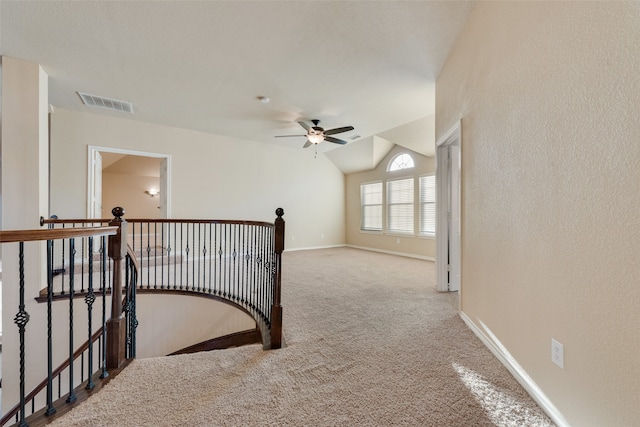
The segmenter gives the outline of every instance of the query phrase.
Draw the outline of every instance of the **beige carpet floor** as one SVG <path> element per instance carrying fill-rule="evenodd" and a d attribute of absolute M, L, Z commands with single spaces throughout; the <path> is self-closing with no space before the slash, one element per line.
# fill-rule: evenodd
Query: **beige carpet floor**
<path fill-rule="evenodd" d="M 95 396 L 51 424 L 55 426 L 494 426 L 554 426 L 509 373 L 457 316 L 457 294 L 436 293 L 435 288 L 435 266 L 431 262 L 347 248 L 286 252 L 283 257 L 283 296 L 285 349 L 264 352 L 259 345 L 219 351 L 137 360 Z"/>

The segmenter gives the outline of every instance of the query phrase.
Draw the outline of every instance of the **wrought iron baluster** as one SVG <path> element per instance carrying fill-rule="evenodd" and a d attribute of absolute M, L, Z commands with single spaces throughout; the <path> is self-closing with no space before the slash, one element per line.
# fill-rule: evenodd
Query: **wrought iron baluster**
<path fill-rule="evenodd" d="M 184 224 L 180 222 L 180 258 L 181 256 L 180 265 L 180 274 L 178 277 L 180 280 L 180 286 L 177 287 L 181 290 L 182 290 L 182 284 L 183 280 L 182 280 L 184 272 L 184 265 L 188 258 L 186 253 L 184 251 Z"/>
<path fill-rule="evenodd" d="M 194 286 L 196 286 L 196 290 L 200 293 L 200 273 L 202 258 L 201 253 L 202 255 L 201 248 L 201 223 L 198 222 L 197 227 L 197 234 L 198 236 L 197 241 L 197 245 L 196 247 L 195 235 L 195 229 L 196 225 L 194 223 L 194 247 L 198 248 L 197 273 L 196 272 L 196 267 L 194 264 Z M 197 276 L 197 284 L 195 278 Z"/>
<path fill-rule="evenodd" d="M 127 256 L 127 262 L 126 264 L 128 272 L 127 276 L 127 281 L 129 290 L 127 300 L 128 312 L 127 331 L 127 354 L 129 358 L 136 358 L 136 331 L 138 324 L 136 313 L 136 291 L 137 271 L 133 268 L 129 268 L 132 263 L 131 257 Z"/>
<path fill-rule="evenodd" d="M 239 241 L 240 226 L 236 224 L 232 225 L 234 238 L 233 239 L 233 282 L 235 289 L 234 294 L 234 298 L 237 302 L 240 297 L 240 263 L 238 259 L 238 253 L 240 249 L 240 239 Z"/>
<path fill-rule="evenodd" d="M 14 323 L 18 326 L 19 334 L 19 352 L 20 364 L 19 369 L 20 397 L 19 426 L 27 426 L 25 408 L 25 329 L 30 317 L 25 310 L 25 288 L 24 265 L 24 242 L 19 242 L 19 301 L 18 312 L 14 319 Z"/>
<path fill-rule="evenodd" d="M 213 247 L 212 234 L 212 229 L 215 225 L 216 224 L 209 223 L 209 265 L 208 286 L 208 293 L 211 294 L 212 292 L 212 256 L 214 245 Z"/>
<path fill-rule="evenodd" d="M 214 294 L 220 295 L 220 270 L 221 255 L 222 251 L 221 246 L 219 235 L 220 235 L 220 224 L 215 224 L 214 235 L 215 247 L 219 247 L 219 256 L 217 257 L 216 264 L 214 264 Z"/>
<path fill-rule="evenodd" d="M 257 237 L 258 226 L 251 226 L 252 235 L 252 239 L 253 243 L 251 250 L 252 257 L 251 270 L 252 279 L 251 282 L 250 297 L 249 306 L 253 308 L 255 305 L 255 297 L 256 279 L 257 281 L 256 274 L 257 270 L 256 259 Z"/>
<path fill-rule="evenodd" d="M 228 283 L 227 273 L 228 267 L 228 257 L 224 256 L 226 258 L 222 264 L 222 265 L 224 272 L 223 276 L 225 280 L 221 282 L 221 286 L 223 287 L 223 297 L 227 297 Z M 224 236 L 223 243 L 225 246 L 225 250 L 227 249 L 226 245 L 228 244 L 227 233 L 228 226 L 229 225 L 225 224 L 223 225 L 224 231 Z"/>
<path fill-rule="evenodd" d="M 85 298 L 85 303 L 87 304 L 88 316 L 88 361 L 87 359 L 88 368 L 87 372 L 88 382 L 85 388 L 88 390 L 92 390 L 95 386 L 92 379 L 93 369 L 93 351 L 92 330 L 92 307 L 96 297 L 94 293 L 93 282 L 93 261 L 90 259 L 88 266 L 89 273 L 88 284 L 88 292 Z M 88 238 L 89 255 L 91 256 L 93 245 L 93 236 Z"/>
<path fill-rule="evenodd" d="M 64 240 L 61 240 L 62 249 L 62 253 L 61 266 L 62 271 L 61 274 L 61 294 L 64 295 L 65 293 L 65 282 L 64 265 L 65 253 Z M 62 228 L 65 228 L 63 223 Z M 54 266 L 55 265 L 50 266 L 53 268 Z M 55 250 L 54 253 L 55 255 Z"/>
<path fill-rule="evenodd" d="M 107 266 L 106 263 L 107 255 L 106 250 L 107 240 L 107 236 L 101 236 L 101 243 L 102 248 L 101 255 L 101 261 L 102 293 L 102 336 L 99 342 L 99 352 L 102 356 L 102 371 L 100 377 L 103 379 L 108 377 L 109 375 L 106 362 L 106 329 L 107 325 L 106 308 L 106 270 Z"/>
<path fill-rule="evenodd" d="M 153 235 L 154 251 L 153 265 L 154 279 L 154 289 L 157 289 L 157 222 L 153 222 L 154 231 Z M 160 283 L 160 287 L 162 288 L 162 283 Z M 151 265 L 149 265 L 150 269 Z"/>
<path fill-rule="evenodd" d="M 148 290 L 151 286 L 151 278 L 150 280 L 151 272 L 151 265 L 150 254 L 151 250 L 150 245 L 150 223 L 146 222 L 147 233 L 146 234 L 146 249 L 147 271 L 147 288 Z M 156 289 L 158 285 L 154 283 L 154 289 Z"/>
<path fill-rule="evenodd" d="M 174 262 L 173 281 L 173 289 L 177 289 L 177 281 L 176 277 L 177 267 L 176 265 L 177 261 L 177 256 L 174 252 L 173 264 Z M 173 224 L 174 239 L 173 240 L 175 246 L 176 237 L 177 233 L 176 224 Z M 170 242 L 169 240 L 167 252 L 168 250 L 168 255 L 170 258 L 172 252 L 171 247 L 171 240 Z M 169 230 L 169 238 L 170 240 L 171 233 Z M 168 274 L 170 277 L 170 272 L 168 269 Z"/>
<path fill-rule="evenodd" d="M 247 243 L 247 229 L 248 225 L 243 225 L 242 230 L 243 238 L 242 236 L 244 260 L 245 260 L 242 267 L 243 269 L 243 282 L 241 300 L 243 304 L 246 302 L 247 295 L 248 277 L 248 269 L 249 257 Z"/>
<path fill-rule="evenodd" d="M 261 262 L 259 266 L 258 273 L 258 278 L 256 290 L 256 309 L 258 313 L 260 313 L 261 301 L 261 291 L 263 287 L 262 285 L 264 273 L 264 265 L 266 261 L 264 257 L 264 250 L 263 252 L 265 227 L 260 227 L 259 234 L 259 244 L 258 251 L 260 258 Z"/>
<path fill-rule="evenodd" d="M 238 268 L 237 264 L 238 256 L 238 227 L 234 224 L 229 224 L 229 228 L 231 229 L 231 239 L 233 243 L 233 249 L 232 256 L 233 260 L 230 266 L 231 274 L 231 289 L 233 290 L 233 294 L 232 299 L 237 300 L 238 298 Z"/>
<path fill-rule="evenodd" d="M 126 357 L 129 357 L 131 345 L 131 320 L 130 309 L 131 301 L 129 297 L 129 288 L 131 284 L 131 278 L 132 270 L 130 266 L 130 261 L 127 255 L 125 259 L 125 276 L 124 287 L 126 299 L 123 309 L 125 316 L 125 353 Z"/>
<path fill-rule="evenodd" d="M 228 224 L 231 230 L 232 238 L 232 245 L 233 249 L 232 254 L 232 265 L 230 269 L 230 284 L 232 291 L 232 299 L 237 299 L 238 290 L 238 286 L 236 278 L 237 274 L 237 267 L 236 263 L 237 257 L 237 227 L 233 224 Z"/>
<path fill-rule="evenodd" d="M 161 275 L 161 288 L 165 290 L 164 273 L 164 263 L 165 259 L 164 254 L 165 250 L 164 237 L 165 229 L 165 225 L 164 222 L 161 226 L 161 267 L 160 271 Z M 166 288 L 168 289 L 169 287 L 168 282 Z"/>
<path fill-rule="evenodd" d="M 47 240 L 47 261 L 48 265 L 47 272 L 47 393 L 46 391 L 47 399 L 47 408 L 45 412 L 46 415 L 51 415 L 57 411 L 53 405 L 52 388 L 52 363 L 53 351 L 52 328 L 52 307 L 53 285 L 53 274 L 52 270 L 53 260 L 53 240 Z"/>
<path fill-rule="evenodd" d="M 73 333 L 74 329 L 74 320 L 73 316 L 74 300 L 74 284 L 75 280 L 74 276 L 75 262 L 75 238 L 69 238 L 69 272 L 70 276 L 69 285 L 69 394 L 66 400 L 67 404 L 76 401 L 76 396 L 74 392 L 74 383 L 73 385 L 74 373 L 73 357 L 74 351 L 74 337 Z"/>

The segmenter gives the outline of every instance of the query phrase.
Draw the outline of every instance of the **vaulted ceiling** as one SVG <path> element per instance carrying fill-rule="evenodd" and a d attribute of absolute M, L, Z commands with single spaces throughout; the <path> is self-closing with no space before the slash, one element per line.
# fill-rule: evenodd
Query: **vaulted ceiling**
<path fill-rule="evenodd" d="M 323 142 L 317 150 L 326 153 L 345 173 L 372 168 L 383 148 L 398 144 L 429 156 L 434 153 L 435 80 L 473 5 L 468 1 L 70 1 L 0 1 L 0 54 L 39 63 L 48 74 L 51 106 L 110 115 L 302 149 L 305 137 L 274 138 L 278 135 L 300 135 L 306 133 L 296 122 L 319 119 L 325 129 L 351 125 L 356 129 L 336 136 L 349 142 L 345 147 Z M 133 102 L 134 114 L 110 112 L 83 105 L 77 91 Z M 261 103 L 257 97 L 268 97 L 271 102 Z"/>

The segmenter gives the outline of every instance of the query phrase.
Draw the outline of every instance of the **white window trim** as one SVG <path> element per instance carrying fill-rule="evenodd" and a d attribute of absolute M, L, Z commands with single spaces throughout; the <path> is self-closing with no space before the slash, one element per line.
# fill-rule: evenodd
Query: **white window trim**
<path fill-rule="evenodd" d="M 412 155 L 406 152 L 400 152 L 391 158 L 387 165 L 386 170 L 387 173 L 392 173 L 405 172 L 410 169 L 414 169 L 415 167 L 415 161 Z M 391 167 L 395 161 L 398 157 L 403 156 L 401 155 L 406 155 L 410 157 L 413 165 L 409 167 L 405 168 L 401 168 L 396 170 L 390 170 Z"/>
<path fill-rule="evenodd" d="M 385 180 L 375 180 L 377 181 L 372 181 L 360 183 L 360 232 L 367 234 L 374 234 L 379 235 L 384 233 L 385 229 L 386 212 L 385 211 L 386 200 L 385 187 Z M 380 205 L 381 209 L 381 219 L 382 221 L 380 230 L 372 229 L 364 229 L 363 218 L 363 209 L 364 205 L 362 203 L 362 187 L 366 185 L 370 185 L 372 184 L 381 184 L 382 188 L 382 201 Z"/>
<path fill-rule="evenodd" d="M 386 234 L 393 236 L 416 236 L 416 229 L 415 225 L 416 219 L 415 215 L 416 199 L 415 195 L 416 189 L 416 175 L 406 175 L 391 178 L 384 180 L 384 205 L 383 210 L 386 218 L 382 218 L 385 220 L 383 229 Z M 412 231 L 389 230 L 389 207 L 391 206 L 388 200 L 388 186 L 390 182 L 406 180 L 409 179 L 413 180 L 413 196 L 412 200 L 413 212 L 413 220 Z M 406 172 L 406 168 L 401 170 Z"/>
<path fill-rule="evenodd" d="M 419 175 L 417 178 L 418 184 L 418 215 L 419 213 L 418 222 L 418 231 L 417 236 L 422 238 L 435 239 L 436 237 L 436 232 L 430 233 L 422 233 L 421 230 L 420 223 L 422 215 L 422 201 L 420 196 L 421 192 L 420 184 L 421 178 L 429 176 L 436 176 L 435 170 L 434 172 Z M 436 218 L 433 219 L 437 221 L 437 200 L 434 203 L 436 207 Z M 434 195 L 437 199 L 437 182 L 436 183 L 436 194 Z"/>

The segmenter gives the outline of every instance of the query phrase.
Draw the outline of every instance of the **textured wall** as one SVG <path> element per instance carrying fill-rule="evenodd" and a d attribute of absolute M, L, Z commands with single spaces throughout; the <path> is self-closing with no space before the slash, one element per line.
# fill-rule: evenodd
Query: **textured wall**
<path fill-rule="evenodd" d="M 628 426 L 640 424 L 640 274 L 638 247 L 640 240 L 640 125 L 640 2 L 489 2 L 477 4 L 437 81 L 436 127 L 438 138 L 462 117 L 462 228 L 462 310 L 479 327 L 494 334 L 572 426 Z M 564 371 L 550 362 L 551 337 L 564 343 Z"/>
<path fill-rule="evenodd" d="M 58 108 L 52 116 L 51 145 L 51 209 L 62 218 L 76 218 L 86 216 L 87 150 L 88 145 L 171 155 L 171 213 L 173 218 L 199 218 L 259 220 L 272 222 L 275 218 L 275 208 L 282 207 L 285 211 L 287 249 L 344 244 L 344 174 L 322 154 L 315 158 L 312 151 L 235 139 L 199 132 L 93 114 L 74 112 Z"/>

